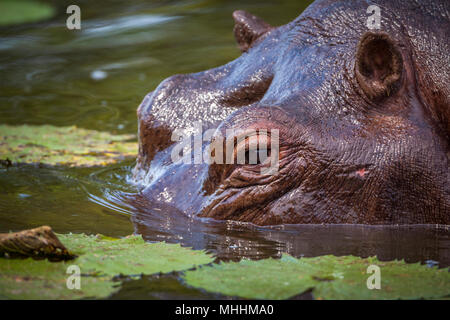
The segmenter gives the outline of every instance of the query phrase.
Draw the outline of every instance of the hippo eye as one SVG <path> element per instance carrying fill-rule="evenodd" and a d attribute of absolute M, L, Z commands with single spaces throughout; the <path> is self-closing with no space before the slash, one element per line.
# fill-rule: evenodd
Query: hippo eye
<path fill-rule="evenodd" d="M 257 150 L 247 150 L 245 153 L 245 164 L 250 165 L 260 165 L 265 163 L 268 158 L 270 158 L 271 154 L 270 155 L 271 150 L 269 149 L 259 149 Z"/>

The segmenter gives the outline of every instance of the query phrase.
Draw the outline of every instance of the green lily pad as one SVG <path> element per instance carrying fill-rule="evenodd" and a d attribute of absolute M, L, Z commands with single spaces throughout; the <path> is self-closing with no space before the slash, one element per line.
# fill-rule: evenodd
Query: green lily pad
<path fill-rule="evenodd" d="M 57 262 L 50 262 L 47 260 L 34 260 L 31 258 L 23 259 L 12 259 L 0 258 L 0 298 L 17 299 L 70 299 L 93 298 L 104 298 L 117 291 L 120 287 L 120 282 L 112 282 L 110 278 L 102 277 L 82 276 L 80 280 L 81 285 L 79 289 L 69 289 L 66 284 L 68 277 L 72 274 L 67 274 L 66 271 L 69 266 L 76 263 L 75 261 Z"/>
<path fill-rule="evenodd" d="M 184 279 L 188 285 L 227 295 L 255 299 L 287 299 L 311 289 L 313 296 L 317 299 L 400 299 L 441 298 L 450 295 L 450 274 L 447 269 L 429 268 L 418 263 L 408 264 L 403 261 L 382 262 L 374 257 L 364 259 L 352 256 L 337 257 L 329 255 L 312 258 L 294 258 L 288 255 L 283 255 L 281 259 L 268 259 L 256 261 L 243 260 L 239 262 L 224 263 L 201 267 L 195 270 L 185 272 Z M 372 274 L 367 272 L 367 268 L 371 265 L 377 265 L 381 272 L 381 288 L 369 290 L 367 286 L 367 280 Z"/>
<path fill-rule="evenodd" d="M 165 273 L 189 269 L 199 265 L 211 263 L 214 259 L 203 251 L 182 247 L 178 244 L 170 244 L 162 242 L 152 243 L 148 243 L 143 240 L 141 236 L 131 236 L 121 239 L 110 240 L 110 238 L 74 234 L 70 235 L 57 235 L 61 242 L 73 253 L 79 255 L 75 262 L 80 266 L 83 273 L 98 274 L 112 276 L 121 274 L 126 275 Z"/>
<path fill-rule="evenodd" d="M 36 22 L 51 18 L 56 12 L 55 8 L 48 4 L 36 1 L 28 0 L 2 0 L 0 3 L 0 25 L 10 25 L 26 23 Z"/>
<path fill-rule="evenodd" d="M 192 268 L 198 265 L 212 262 L 213 258 L 205 252 L 182 247 L 178 244 L 156 243 L 147 243 L 139 236 L 131 236 L 121 239 L 116 239 L 100 236 L 89 236 L 82 234 L 71 234 L 67 235 L 57 235 L 61 242 L 72 252 L 79 256 L 74 260 L 58 262 L 51 262 L 47 260 L 19 259 L 0 258 L 0 298 L 21 299 L 69 299 L 92 298 L 104 298 L 119 290 L 121 283 L 112 279 L 117 275 L 128 275 L 164 273 Z M 68 277 L 72 275 L 67 273 L 67 268 L 72 265 L 80 267 L 81 279 L 81 289 L 68 289 L 66 284 Z"/>
<path fill-rule="evenodd" d="M 109 133 L 90 130 L 74 127 L 56 127 L 48 125 L 38 126 L 32 126 L 26 125 L 20 126 L 0 125 L 0 160 L 15 163 L 45 164 L 52 165 L 83 166 L 95 166 L 111 164 L 129 157 L 135 157 L 137 153 L 137 146 L 135 135 L 113 135 Z"/>

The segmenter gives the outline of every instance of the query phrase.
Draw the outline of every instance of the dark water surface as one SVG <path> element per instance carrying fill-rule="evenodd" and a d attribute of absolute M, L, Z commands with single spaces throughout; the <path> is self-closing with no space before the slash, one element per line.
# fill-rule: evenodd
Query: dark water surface
<path fill-rule="evenodd" d="M 73 125 L 120 134 L 137 132 L 136 108 L 146 93 L 154 89 L 161 80 L 176 73 L 195 72 L 221 65 L 240 56 L 232 32 L 233 24 L 231 13 L 237 9 L 244 9 L 261 16 L 274 25 L 286 23 L 296 17 L 306 6 L 306 2 L 288 0 L 280 1 L 193 1 L 77 1 L 82 10 L 82 31 L 70 31 L 65 28 L 65 8 L 71 1 L 59 1 L 59 14 L 51 20 L 35 24 L 0 28 L 0 123 L 16 125 L 25 124 L 66 126 Z M 236 260 L 244 257 L 256 259 L 279 256 L 284 252 L 297 256 L 314 256 L 326 254 L 368 256 L 377 255 L 381 260 L 404 259 L 409 262 L 436 260 L 442 266 L 450 265 L 450 242 L 448 226 L 400 226 L 324 225 L 261 227 L 233 222 L 221 222 L 188 218 L 164 203 L 148 203 L 141 199 L 131 206 L 127 200 L 139 191 L 127 181 L 134 161 L 129 161 L 104 168 L 38 168 L 34 166 L 0 167 L 0 232 L 15 231 L 47 224 L 60 233 L 74 232 L 99 233 L 111 236 L 124 236 L 134 232 L 142 234 L 146 240 L 174 242 L 215 253 L 219 259 Z M 165 278 L 150 277 L 137 281 L 128 281 L 117 297 L 176 298 L 210 298 L 214 296 L 185 287 L 173 275 Z"/>

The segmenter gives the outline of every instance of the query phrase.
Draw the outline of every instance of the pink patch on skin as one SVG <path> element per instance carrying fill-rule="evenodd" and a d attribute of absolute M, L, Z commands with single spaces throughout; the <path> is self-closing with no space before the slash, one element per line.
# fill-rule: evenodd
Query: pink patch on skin
<path fill-rule="evenodd" d="M 368 172 L 364 169 L 366 168 L 363 168 L 355 172 L 361 177 L 365 177 L 363 176 Z"/>

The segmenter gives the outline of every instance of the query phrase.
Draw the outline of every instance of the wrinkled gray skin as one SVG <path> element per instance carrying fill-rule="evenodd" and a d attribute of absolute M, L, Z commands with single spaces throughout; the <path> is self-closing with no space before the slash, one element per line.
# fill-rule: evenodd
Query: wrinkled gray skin
<path fill-rule="evenodd" d="M 450 43 L 449 1 L 378 1 L 381 11 L 381 30 L 369 30 L 366 25 L 368 1 L 317 1 L 292 22 L 279 27 L 272 27 L 247 13 L 240 11 L 234 13 L 236 38 L 243 53 L 240 57 L 224 66 L 198 73 L 172 76 L 147 95 L 138 110 L 140 150 L 134 173 L 135 180 L 144 186 L 142 196 L 148 199 L 166 202 L 189 215 L 251 222 L 260 225 L 295 223 L 354 223 L 377 224 L 435 223 L 450 224 L 449 140 L 450 124 Z M 177 128 L 192 128 L 194 121 L 202 121 L 204 129 L 213 128 L 224 133 L 226 128 L 277 128 L 280 133 L 280 170 L 270 177 L 259 174 L 262 164 L 227 165 L 213 164 L 173 164 L 169 155 L 174 146 L 170 134 Z"/>

